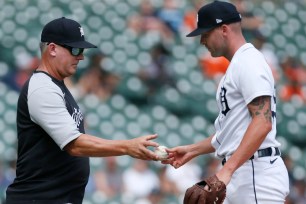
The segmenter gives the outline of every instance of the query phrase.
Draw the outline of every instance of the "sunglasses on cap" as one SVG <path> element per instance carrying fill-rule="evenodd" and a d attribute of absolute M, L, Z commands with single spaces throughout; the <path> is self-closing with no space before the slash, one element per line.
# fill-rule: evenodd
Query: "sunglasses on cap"
<path fill-rule="evenodd" d="M 78 56 L 82 54 L 83 54 L 84 50 L 84 48 L 79 48 L 71 47 L 63 44 L 53 43 L 55 44 L 65 48 L 70 51 L 71 55 L 74 56 Z M 49 42 L 48 44 L 50 44 Z"/>

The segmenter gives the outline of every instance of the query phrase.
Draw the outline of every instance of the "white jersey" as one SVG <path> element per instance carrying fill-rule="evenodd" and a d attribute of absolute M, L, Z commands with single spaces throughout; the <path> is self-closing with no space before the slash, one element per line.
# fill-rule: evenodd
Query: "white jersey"
<path fill-rule="evenodd" d="M 219 84 L 216 96 L 217 101 L 220 112 L 215 122 L 216 133 L 212 140 L 212 144 L 216 151 L 216 156 L 223 158 L 223 157 L 232 155 L 238 147 L 252 119 L 247 106 L 251 101 L 257 97 L 267 95 L 271 96 L 272 123 L 273 125 L 271 130 L 261 145 L 259 149 L 263 149 L 269 147 L 277 147 L 281 145 L 275 140 L 276 133 L 276 103 L 274 81 L 271 70 L 262 54 L 251 44 L 247 43 L 238 49 L 233 57 L 225 75 L 224 75 Z"/>

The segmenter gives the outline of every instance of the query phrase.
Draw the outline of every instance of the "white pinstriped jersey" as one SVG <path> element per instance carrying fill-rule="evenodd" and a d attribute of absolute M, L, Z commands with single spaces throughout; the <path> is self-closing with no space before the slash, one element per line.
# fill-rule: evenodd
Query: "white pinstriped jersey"
<path fill-rule="evenodd" d="M 231 156 L 238 147 L 251 121 L 251 116 L 248 110 L 247 106 L 251 101 L 257 97 L 267 95 L 271 96 L 271 101 L 272 119 L 273 127 L 260 147 L 260 149 L 271 147 L 277 147 L 281 144 L 275 140 L 276 132 L 276 104 L 274 80 L 271 70 L 262 54 L 250 43 L 247 43 L 239 48 L 233 57 L 225 75 L 224 75 L 219 84 L 216 96 L 217 101 L 220 112 L 215 122 L 216 133 L 212 140 L 212 144 L 216 150 L 216 156 L 223 158 L 225 156 Z"/>

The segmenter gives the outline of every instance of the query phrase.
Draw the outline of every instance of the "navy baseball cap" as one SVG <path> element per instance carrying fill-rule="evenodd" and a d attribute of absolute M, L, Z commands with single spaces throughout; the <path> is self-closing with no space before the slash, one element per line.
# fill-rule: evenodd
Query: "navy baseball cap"
<path fill-rule="evenodd" d="M 77 22 L 73 20 L 63 17 L 53 20 L 45 25 L 42 31 L 41 36 L 41 42 L 51 42 L 66 45 L 70 47 L 77 48 L 96 48 L 96 46 L 90 43 L 85 40 L 84 31 L 80 24 Z"/>
<path fill-rule="evenodd" d="M 214 1 L 214 2 L 207 4 L 200 8 L 198 12 L 198 17 L 197 28 L 186 36 L 189 37 L 193 37 L 209 31 L 216 27 L 217 27 L 223 24 L 228 24 L 241 21 L 241 16 L 234 5 L 230 3 L 226 2 L 218 1 Z"/>

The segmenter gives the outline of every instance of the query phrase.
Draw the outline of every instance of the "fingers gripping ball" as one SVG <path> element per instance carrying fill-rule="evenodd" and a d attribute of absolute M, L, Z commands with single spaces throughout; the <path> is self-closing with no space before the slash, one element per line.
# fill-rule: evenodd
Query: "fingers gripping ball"
<path fill-rule="evenodd" d="M 167 149 L 167 147 L 163 146 L 158 146 L 157 148 L 156 146 L 154 153 L 158 156 L 159 160 L 166 160 L 168 158 L 168 154 L 165 149 Z"/>
<path fill-rule="evenodd" d="M 226 187 L 224 183 L 218 179 L 216 175 L 213 176 L 208 178 L 203 181 L 202 181 L 187 189 L 184 199 L 184 204 L 222 204 L 226 196 Z M 205 188 L 206 184 L 208 186 Z"/>

